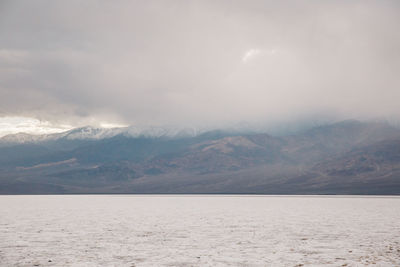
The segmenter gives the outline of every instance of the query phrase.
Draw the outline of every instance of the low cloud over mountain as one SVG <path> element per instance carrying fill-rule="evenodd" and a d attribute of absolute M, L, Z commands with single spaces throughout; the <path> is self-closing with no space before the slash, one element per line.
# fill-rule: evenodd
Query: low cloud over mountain
<path fill-rule="evenodd" d="M 215 125 L 240 121 L 261 122 L 292 121 L 305 117 L 364 118 L 385 117 L 399 119 L 398 100 L 400 96 L 398 73 L 400 65 L 399 1 L 295 1 L 179 1 L 34 1 L 4 0 L 0 5 L 0 116 L 24 116 L 48 121 L 53 124 L 79 126 L 106 121 L 125 124 L 163 125 L 168 124 L 184 126 Z"/>

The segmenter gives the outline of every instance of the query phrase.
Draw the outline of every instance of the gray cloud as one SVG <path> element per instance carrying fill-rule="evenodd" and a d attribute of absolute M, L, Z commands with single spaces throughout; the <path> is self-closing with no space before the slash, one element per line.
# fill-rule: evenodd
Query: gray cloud
<path fill-rule="evenodd" d="M 327 115 L 342 118 L 400 117 L 400 81 L 399 77 L 400 63 L 400 6 L 398 1 L 96 1 L 25 1 L 13 0 L 0 3 L 0 116 L 13 115 L 33 117 L 57 123 L 83 124 L 95 120 L 114 121 L 132 124 L 216 124 L 239 121 L 266 121 L 289 120 L 304 116 Z"/>

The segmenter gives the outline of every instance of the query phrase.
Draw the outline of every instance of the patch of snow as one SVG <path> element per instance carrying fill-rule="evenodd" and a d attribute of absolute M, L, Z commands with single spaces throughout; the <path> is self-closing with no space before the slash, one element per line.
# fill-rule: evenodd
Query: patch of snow
<path fill-rule="evenodd" d="M 96 128 L 88 126 L 86 127 L 77 128 L 60 133 L 40 135 L 36 135 L 24 133 L 11 134 L 0 138 L 0 145 L 21 144 L 37 143 L 56 140 L 64 138 L 70 140 L 99 140 L 114 137 L 121 134 L 127 137 L 137 138 L 138 137 L 154 138 L 167 137 L 172 138 L 193 137 L 197 135 L 199 131 L 194 128 L 159 127 L 140 127 L 136 126 L 117 128 Z"/>

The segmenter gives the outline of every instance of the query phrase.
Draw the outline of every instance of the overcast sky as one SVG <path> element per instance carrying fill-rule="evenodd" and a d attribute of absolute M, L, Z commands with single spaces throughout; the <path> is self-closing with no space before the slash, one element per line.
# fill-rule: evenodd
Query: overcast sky
<path fill-rule="evenodd" d="M 131 124 L 160 125 L 169 124 L 185 126 L 208 125 L 223 125 L 240 121 L 263 122 L 286 121 L 327 116 L 339 119 L 356 118 L 366 119 L 379 117 L 400 118 L 400 1 L 219 1 L 117 1 L 52 1 L 36 1 L 0 0 L 0 117 L 6 117 L 10 125 L 10 116 L 26 117 L 58 127 L 105 123 L 118 125 Z"/>

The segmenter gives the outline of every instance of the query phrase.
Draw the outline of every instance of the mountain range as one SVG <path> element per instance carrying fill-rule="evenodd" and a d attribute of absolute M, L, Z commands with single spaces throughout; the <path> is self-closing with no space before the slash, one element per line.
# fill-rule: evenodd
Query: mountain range
<path fill-rule="evenodd" d="M 289 135 L 273 136 L 266 133 L 225 130 L 201 131 L 189 128 L 151 128 L 143 130 L 134 127 L 107 129 L 87 127 L 74 129 L 63 133 L 44 135 L 14 134 L 0 138 L 0 194 L 7 194 L 109 193 L 212 193 L 280 194 L 400 194 L 400 130 L 384 122 L 363 122 L 351 120 L 316 127 Z"/>

